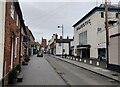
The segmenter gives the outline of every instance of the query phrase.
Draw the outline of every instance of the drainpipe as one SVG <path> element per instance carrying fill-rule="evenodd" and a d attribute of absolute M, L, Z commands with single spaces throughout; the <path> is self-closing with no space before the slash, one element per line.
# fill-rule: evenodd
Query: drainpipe
<path fill-rule="evenodd" d="M 19 65 L 21 62 L 21 40 L 22 42 L 21 37 L 22 33 L 21 35 L 22 27 L 20 24 L 20 40 L 19 51 Z"/>

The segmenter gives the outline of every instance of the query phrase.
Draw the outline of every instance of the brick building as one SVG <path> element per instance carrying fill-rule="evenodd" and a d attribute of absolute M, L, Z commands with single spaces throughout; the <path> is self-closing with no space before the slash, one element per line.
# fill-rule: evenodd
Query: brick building
<path fill-rule="evenodd" d="M 46 50 L 47 42 L 47 40 L 42 38 L 41 44 L 41 48 L 42 50 Z"/>
<path fill-rule="evenodd" d="M 34 48 L 35 50 L 34 42 L 35 44 L 35 39 L 31 31 L 28 27 L 27 25 L 26 27 L 27 35 L 29 39 L 27 45 L 28 46 L 27 53 L 29 56 L 34 54 Z"/>
<path fill-rule="evenodd" d="M 20 51 L 21 47 L 21 30 L 24 29 L 22 30 L 26 29 L 24 27 L 24 23 L 23 19 L 22 14 L 19 3 L 17 2 L 5 2 L 6 6 L 5 13 L 5 34 L 4 49 L 4 59 L 3 68 L 4 66 L 3 71 L 3 85 L 4 85 L 8 84 L 8 80 L 10 72 L 21 62 L 20 55 L 21 57 L 20 53 L 21 55 L 21 49 Z"/>

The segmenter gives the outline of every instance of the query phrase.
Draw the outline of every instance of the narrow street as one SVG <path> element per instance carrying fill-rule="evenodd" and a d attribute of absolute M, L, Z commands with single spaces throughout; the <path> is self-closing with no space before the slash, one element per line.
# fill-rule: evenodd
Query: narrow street
<path fill-rule="evenodd" d="M 110 85 L 108 86 L 112 85 L 111 86 L 119 84 L 115 81 L 107 78 L 94 73 L 84 69 L 68 63 L 52 57 L 48 55 L 44 55 L 44 58 L 48 59 L 47 60 L 53 67 L 62 78 L 66 81 L 68 85 Z"/>
<path fill-rule="evenodd" d="M 21 74 L 24 75 L 23 78 L 23 82 L 18 83 L 15 85 L 66 85 L 64 81 L 62 79 L 54 70 L 46 60 L 45 58 L 41 57 L 36 57 L 36 55 L 34 56 L 32 56 L 30 62 L 29 61 L 28 65 L 24 66 L 22 66 L 22 70 Z M 45 57 L 47 57 L 46 55 Z"/>

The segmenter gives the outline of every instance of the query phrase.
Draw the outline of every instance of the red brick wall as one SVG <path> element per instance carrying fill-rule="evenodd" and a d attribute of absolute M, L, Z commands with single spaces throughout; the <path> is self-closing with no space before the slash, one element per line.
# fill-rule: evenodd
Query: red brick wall
<path fill-rule="evenodd" d="M 5 73 L 4 74 L 5 77 L 5 74 L 9 72 L 11 63 L 11 43 L 12 45 L 11 41 L 12 43 L 11 34 L 13 31 L 15 35 L 15 37 L 18 37 L 17 47 L 16 52 L 17 50 L 17 54 L 16 59 L 14 55 L 14 61 L 13 65 L 16 66 L 19 62 L 19 49 L 20 37 L 20 33 L 18 29 L 19 29 L 17 25 L 16 24 L 16 19 L 17 17 L 16 16 L 17 14 L 15 10 L 14 13 L 15 11 L 14 15 L 15 13 L 14 17 L 15 15 L 14 20 L 12 18 L 10 14 L 11 12 L 11 2 L 7 2 L 6 5 L 6 17 L 5 21 L 6 19 L 5 28 L 5 45 L 4 50 L 5 48 L 4 57 L 6 59 L 4 59 L 6 62 L 6 69 L 7 70 L 3 70 L 7 72 Z M 14 48 L 13 48 L 15 52 L 15 41 L 14 43 Z M 3 68 L 5 69 L 5 67 Z"/>

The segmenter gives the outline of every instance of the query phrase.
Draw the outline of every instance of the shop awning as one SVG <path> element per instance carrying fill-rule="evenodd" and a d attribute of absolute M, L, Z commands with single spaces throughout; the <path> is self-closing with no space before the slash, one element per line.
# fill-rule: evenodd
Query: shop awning
<path fill-rule="evenodd" d="M 90 45 L 77 45 L 77 49 L 87 49 L 91 47 Z"/>

